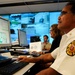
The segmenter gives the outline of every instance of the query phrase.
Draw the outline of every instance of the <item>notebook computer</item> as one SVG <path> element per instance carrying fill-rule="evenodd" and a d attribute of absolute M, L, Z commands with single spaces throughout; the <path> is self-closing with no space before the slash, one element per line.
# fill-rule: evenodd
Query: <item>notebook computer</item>
<path fill-rule="evenodd" d="M 40 42 L 32 42 L 30 43 L 29 52 L 35 52 L 33 51 L 38 52 L 42 51 L 42 43 Z"/>

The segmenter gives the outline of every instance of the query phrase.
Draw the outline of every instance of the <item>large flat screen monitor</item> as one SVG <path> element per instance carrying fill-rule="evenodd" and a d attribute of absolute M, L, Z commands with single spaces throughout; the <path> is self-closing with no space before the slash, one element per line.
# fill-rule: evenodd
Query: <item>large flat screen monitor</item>
<path fill-rule="evenodd" d="M 9 20 L 5 19 L 1 17 L 0 18 L 0 48 L 4 48 L 5 47 L 11 46 L 10 33 L 10 24 Z"/>
<path fill-rule="evenodd" d="M 18 32 L 18 38 L 19 44 L 21 47 L 25 47 L 28 46 L 27 38 L 26 33 L 25 31 L 19 29 Z"/>
<path fill-rule="evenodd" d="M 52 12 L 36 12 L 22 13 L 12 14 L 0 15 L 3 17 L 10 20 L 11 23 L 10 28 L 12 32 L 11 33 L 11 40 L 12 42 L 17 41 L 15 40 L 19 38 L 18 37 L 17 32 L 18 34 L 17 29 L 21 29 L 25 30 L 27 35 L 27 40 L 29 44 L 30 42 L 30 37 L 33 36 L 40 36 L 40 39 L 42 43 L 43 41 L 43 37 L 44 35 L 48 35 L 49 37 L 49 42 L 52 43 L 53 39 L 52 37 L 51 39 L 50 32 L 51 31 L 49 31 L 52 24 L 57 24 L 58 22 L 58 18 L 61 12 L 59 11 L 56 11 Z"/>

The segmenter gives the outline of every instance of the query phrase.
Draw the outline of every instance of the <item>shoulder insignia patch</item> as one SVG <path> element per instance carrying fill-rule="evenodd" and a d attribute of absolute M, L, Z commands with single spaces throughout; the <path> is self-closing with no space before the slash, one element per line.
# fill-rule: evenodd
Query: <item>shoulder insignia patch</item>
<path fill-rule="evenodd" d="M 66 51 L 67 55 L 72 56 L 74 56 L 75 54 L 75 40 L 71 42 L 67 47 Z"/>

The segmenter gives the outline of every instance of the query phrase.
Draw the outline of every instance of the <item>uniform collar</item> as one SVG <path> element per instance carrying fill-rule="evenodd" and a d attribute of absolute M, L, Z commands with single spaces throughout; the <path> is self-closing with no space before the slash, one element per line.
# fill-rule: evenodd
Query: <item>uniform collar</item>
<path fill-rule="evenodd" d="M 63 37 L 66 37 L 75 36 L 75 29 L 74 27 L 71 31 L 66 34 L 63 35 Z"/>
<path fill-rule="evenodd" d="M 74 28 L 69 32 L 67 34 L 68 38 L 70 36 L 75 36 L 75 28 Z"/>

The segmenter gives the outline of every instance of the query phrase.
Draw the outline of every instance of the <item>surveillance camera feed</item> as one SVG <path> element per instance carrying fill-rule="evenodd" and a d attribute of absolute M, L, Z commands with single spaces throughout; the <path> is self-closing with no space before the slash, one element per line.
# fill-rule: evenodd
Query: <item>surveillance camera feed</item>
<path fill-rule="evenodd" d="M 18 29 L 20 29 L 26 32 L 27 40 L 29 44 L 30 42 L 30 37 L 33 36 L 40 36 L 40 39 L 42 43 L 43 41 L 43 35 L 48 35 L 49 37 L 49 41 L 51 44 L 53 40 L 50 36 L 50 31 L 49 31 L 52 24 L 58 23 L 58 17 L 60 13 L 61 12 L 56 11 L 54 12 L 37 12 L 27 13 L 23 13 L 19 14 L 21 13 L 17 14 L 19 13 L 15 14 L 11 14 L 1 15 L 2 17 L 8 19 L 10 21 L 10 25 L 11 39 L 12 42 L 16 41 L 18 38 Z"/>

